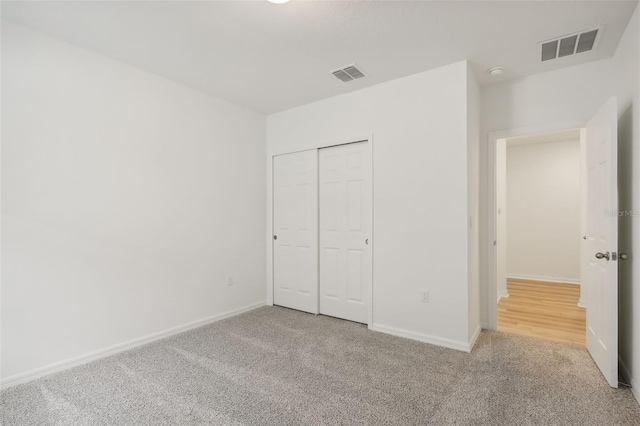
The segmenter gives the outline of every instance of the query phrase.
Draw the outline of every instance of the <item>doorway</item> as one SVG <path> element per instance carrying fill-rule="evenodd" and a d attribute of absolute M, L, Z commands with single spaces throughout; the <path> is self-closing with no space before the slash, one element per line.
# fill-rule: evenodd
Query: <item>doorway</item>
<path fill-rule="evenodd" d="M 626 253 L 618 253 L 618 179 L 617 156 L 617 99 L 613 96 L 600 107 L 586 124 L 562 126 L 553 125 L 535 129 L 515 129 L 489 133 L 488 178 L 488 232 L 493 238 L 487 239 L 487 255 L 489 259 L 487 303 L 487 327 L 497 330 L 497 278 L 498 266 L 496 188 L 498 140 L 558 130 L 585 127 L 580 133 L 586 159 L 581 176 L 586 187 L 586 224 L 582 242 L 581 276 L 587 308 L 586 319 L 586 348 L 610 386 L 618 388 L 618 261 L 627 259 Z"/>
<path fill-rule="evenodd" d="M 584 177 L 586 166 L 584 131 L 579 128 L 552 132 L 533 134 L 501 139 L 496 142 L 496 225 L 497 329 L 501 331 L 584 346 L 586 345 L 586 309 L 582 287 L 582 275 L 586 209 L 586 186 Z"/>

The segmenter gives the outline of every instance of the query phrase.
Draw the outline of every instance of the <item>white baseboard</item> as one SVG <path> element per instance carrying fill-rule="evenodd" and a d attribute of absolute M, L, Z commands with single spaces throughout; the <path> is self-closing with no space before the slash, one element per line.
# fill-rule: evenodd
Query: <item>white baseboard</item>
<path fill-rule="evenodd" d="M 370 328 L 370 330 L 410 339 L 439 346 L 453 349 L 466 352 L 470 352 L 470 348 L 471 346 L 469 342 L 463 342 L 415 332 L 378 324 L 373 324 Z"/>
<path fill-rule="evenodd" d="M 531 275 L 517 274 L 507 273 L 507 279 L 518 279 L 538 281 L 556 283 L 562 283 L 580 285 L 580 279 L 570 278 L 555 277 L 543 276 Z"/>
<path fill-rule="evenodd" d="M 501 298 L 508 298 L 509 296 L 508 292 L 506 291 L 499 291 L 497 297 L 498 304 Z"/>
<path fill-rule="evenodd" d="M 631 386 L 631 391 L 640 406 L 640 390 L 634 380 L 626 366 L 622 360 L 622 359 L 618 358 L 619 365 L 621 374 L 624 378 Z"/>
<path fill-rule="evenodd" d="M 225 312 L 162 331 L 114 345 L 88 353 L 82 355 L 17 374 L 0 380 L 0 389 L 4 389 L 16 385 L 24 383 L 65 370 L 81 365 L 155 341 L 218 321 L 265 306 L 266 300 L 243 307 Z"/>
<path fill-rule="evenodd" d="M 482 328 L 480 325 L 478 325 L 475 330 L 469 342 L 469 348 L 468 352 L 471 352 L 481 332 Z"/>
<path fill-rule="evenodd" d="M 577 304 L 578 306 L 582 308 L 586 308 L 587 306 L 586 307 L 586 302 L 581 298 L 580 298 Z"/>

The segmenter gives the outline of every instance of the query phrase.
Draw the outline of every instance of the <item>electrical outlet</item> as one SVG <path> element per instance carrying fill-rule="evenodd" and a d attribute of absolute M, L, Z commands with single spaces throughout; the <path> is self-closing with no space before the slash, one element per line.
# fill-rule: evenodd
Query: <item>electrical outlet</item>
<path fill-rule="evenodd" d="M 229 275 L 227 278 L 227 286 L 233 286 L 234 282 L 234 279 L 233 275 Z"/>
<path fill-rule="evenodd" d="M 421 293 L 421 301 L 425 303 L 429 303 L 429 291 L 427 290 L 422 290 Z"/>

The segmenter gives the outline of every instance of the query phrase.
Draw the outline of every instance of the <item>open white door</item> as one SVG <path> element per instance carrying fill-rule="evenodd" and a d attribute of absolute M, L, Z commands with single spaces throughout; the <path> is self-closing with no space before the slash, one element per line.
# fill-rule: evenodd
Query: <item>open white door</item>
<path fill-rule="evenodd" d="M 317 149 L 296 153 L 273 156 L 273 278 L 274 304 L 311 313 L 318 314 L 318 170 Z"/>
<path fill-rule="evenodd" d="M 587 348 L 602 373 L 612 387 L 618 387 L 618 266 L 617 257 L 618 232 L 617 153 L 617 99 L 612 97 L 589 122 L 586 129 L 587 145 L 587 168 L 588 208 L 586 244 L 587 261 Z"/>

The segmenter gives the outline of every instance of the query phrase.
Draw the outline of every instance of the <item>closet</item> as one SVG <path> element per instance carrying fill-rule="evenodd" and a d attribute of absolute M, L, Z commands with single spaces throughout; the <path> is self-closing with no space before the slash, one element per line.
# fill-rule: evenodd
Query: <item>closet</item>
<path fill-rule="evenodd" d="M 371 162 L 368 142 L 359 142 L 313 150 L 273 156 L 273 278 L 274 304 L 316 314 L 322 314 L 367 324 L 370 309 L 372 270 L 371 229 L 372 225 Z"/>

